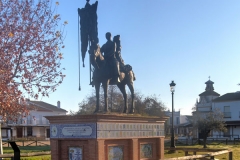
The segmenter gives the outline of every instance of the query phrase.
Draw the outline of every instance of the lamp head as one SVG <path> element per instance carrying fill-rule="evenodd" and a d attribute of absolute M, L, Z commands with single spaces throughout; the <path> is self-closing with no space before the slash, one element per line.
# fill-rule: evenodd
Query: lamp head
<path fill-rule="evenodd" d="M 175 91 L 175 85 L 176 85 L 173 80 L 170 84 L 170 91 L 173 92 Z"/>

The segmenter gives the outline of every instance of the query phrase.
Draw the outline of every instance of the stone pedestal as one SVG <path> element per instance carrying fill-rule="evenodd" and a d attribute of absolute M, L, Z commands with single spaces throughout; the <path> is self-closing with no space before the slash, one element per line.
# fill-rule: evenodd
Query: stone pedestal
<path fill-rule="evenodd" d="M 50 130 L 51 154 L 52 160 L 73 160 L 77 159 L 86 160 L 111 160 L 115 158 L 121 160 L 136 160 L 145 159 L 158 160 L 164 158 L 164 123 L 166 118 L 147 117 L 123 115 L 93 114 L 95 115 L 59 116 L 49 116 L 45 117 L 50 121 Z"/>

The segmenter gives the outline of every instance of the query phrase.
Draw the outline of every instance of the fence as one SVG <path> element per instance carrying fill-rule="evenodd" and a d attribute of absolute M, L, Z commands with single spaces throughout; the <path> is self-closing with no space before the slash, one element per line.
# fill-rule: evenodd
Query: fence
<path fill-rule="evenodd" d="M 228 160 L 233 160 L 233 155 L 231 150 L 227 150 L 213 149 L 202 149 L 194 148 L 196 149 L 192 148 L 165 148 L 165 150 L 170 150 L 168 151 L 172 150 L 171 151 L 181 150 L 185 152 L 185 156 L 184 157 L 172 158 L 168 158 L 163 160 L 184 160 L 195 159 L 199 159 L 203 158 L 210 157 L 211 160 L 214 160 L 214 157 L 218 155 L 225 154 L 229 153 L 228 154 Z M 211 152 L 213 153 L 209 153 L 198 155 L 197 156 L 197 152 Z M 192 152 L 192 154 L 189 154 L 189 152 Z"/>
<path fill-rule="evenodd" d="M 31 153 L 21 153 L 21 157 L 27 157 L 38 156 L 45 155 L 49 155 L 52 153 L 49 151 L 45 152 L 41 152 Z M 13 158 L 14 156 L 14 154 L 2 154 L 4 155 L 0 155 L 0 158 Z"/>
<path fill-rule="evenodd" d="M 50 141 L 48 140 L 43 140 L 35 139 L 33 140 L 14 140 L 18 146 L 50 146 Z M 3 141 L 2 144 L 4 147 L 10 147 L 10 146 L 9 142 L 11 141 Z"/>
<path fill-rule="evenodd" d="M 231 140 L 229 138 L 225 137 L 221 138 L 217 137 L 218 138 L 207 138 L 207 139 L 206 143 L 209 144 L 213 143 L 222 144 L 220 143 L 228 145 L 229 144 L 239 144 L 240 142 L 240 138 L 235 138 Z M 202 139 L 194 138 L 190 139 L 186 138 L 187 139 L 175 139 L 175 142 L 178 143 L 185 145 L 189 145 L 202 144 L 203 142 L 203 140 Z"/>
<path fill-rule="evenodd" d="M 234 138 L 234 144 L 237 144 L 240 143 L 240 138 Z M 237 142 L 238 142 L 239 143 L 237 143 Z"/>

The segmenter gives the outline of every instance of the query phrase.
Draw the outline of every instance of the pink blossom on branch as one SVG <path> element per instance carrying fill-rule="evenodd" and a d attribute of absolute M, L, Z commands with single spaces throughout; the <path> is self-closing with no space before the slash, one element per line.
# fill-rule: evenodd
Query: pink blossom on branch
<path fill-rule="evenodd" d="M 63 73 L 64 68 L 61 67 L 61 61 L 63 58 L 63 54 L 60 50 L 65 47 L 63 43 L 64 38 L 63 34 L 65 25 L 67 24 L 67 21 L 60 25 L 60 15 L 56 13 L 56 8 L 60 3 L 53 4 L 48 0 L 41 0 L 37 1 L 31 0 L 9 0 L 7 1 L 1 1 L 0 10 L 0 58 L 0 115 L 14 115 L 19 112 L 24 112 L 28 110 L 18 101 L 21 99 L 23 100 L 25 95 L 29 96 L 36 99 L 40 96 L 49 96 L 49 93 L 54 92 L 56 89 L 62 82 L 65 76 Z M 51 8 L 51 6 L 55 6 L 55 8 Z"/>

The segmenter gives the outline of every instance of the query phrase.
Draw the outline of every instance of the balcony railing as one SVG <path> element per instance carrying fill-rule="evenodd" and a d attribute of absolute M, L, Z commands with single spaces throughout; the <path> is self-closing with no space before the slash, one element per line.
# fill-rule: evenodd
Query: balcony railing
<path fill-rule="evenodd" d="M 50 124 L 48 120 L 47 119 L 43 120 L 38 120 L 40 119 L 32 120 L 20 119 L 16 121 L 8 121 L 8 124 L 23 125 L 49 125 Z"/>
<path fill-rule="evenodd" d="M 224 112 L 224 118 L 231 118 L 231 112 Z"/>

